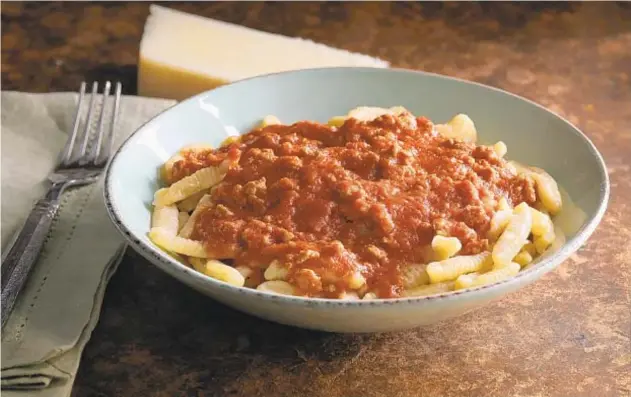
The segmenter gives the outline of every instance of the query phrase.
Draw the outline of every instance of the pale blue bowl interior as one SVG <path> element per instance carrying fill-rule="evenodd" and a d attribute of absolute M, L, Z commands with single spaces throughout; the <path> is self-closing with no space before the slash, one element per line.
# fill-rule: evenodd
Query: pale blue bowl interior
<path fill-rule="evenodd" d="M 436 75 L 402 70 L 359 68 L 330 68 L 298 71 L 264 76 L 242 81 L 204 93 L 178 104 L 146 124 L 128 140 L 114 158 L 108 172 L 108 196 L 119 219 L 135 238 L 150 244 L 146 236 L 150 223 L 150 204 L 157 186 L 157 169 L 173 154 L 186 144 L 206 142 L 218 146 L 227 136 L 246 132 L 268 114 L 275 115 L 287 123 L 305 119 L 324 122 L 333 116 L 345 114 L 351 109 L 361 105 L 388 107 L 402 105 L 417 115 L 424 115 L 436 122 L 445 122 L 458 113 L 467 113 L 476 124 L 481 143 L 494 143 L 500 139 L 508 145 L 507 158 L 545 169 L 555 178 L 587 216 L 570 235 L 570 239 L 588 225 L 600 219 L 608 198 L 608 180 L 603 160 L 589 140 L 571 124 L 536 104 L 497 89 Z"/>

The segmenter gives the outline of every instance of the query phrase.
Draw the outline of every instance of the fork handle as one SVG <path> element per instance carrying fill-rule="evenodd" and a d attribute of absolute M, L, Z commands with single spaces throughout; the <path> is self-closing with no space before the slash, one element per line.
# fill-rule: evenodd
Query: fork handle
<path fill-rule="evenodd" d="M 1 274 L 1 326 L 4 327 L 18 296 L 25 284 L 29 274 L 43 247 L 54 218 L 58 211 L 60 206 L 58 198 L 49 195 L 36 203 L 17 237 L 2 261 Z"/>

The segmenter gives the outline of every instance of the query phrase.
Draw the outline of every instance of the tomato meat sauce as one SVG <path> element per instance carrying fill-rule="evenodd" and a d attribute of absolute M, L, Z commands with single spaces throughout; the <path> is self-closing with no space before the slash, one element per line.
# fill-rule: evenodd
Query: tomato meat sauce
<path fill-rule="evenodd" d="M 186 153 L 173 167 L 173 179 L 178 180 L 204 167 L 216 166 L 228 158 L 233 162 L 223 181 L 211 190 L 212 204 L 202 210 L 197 220 L 192 238 L 203 241 L 212 257 L 232 259 L 234 266 L 248 266 L 260 275 L 273 260 L 288 269 L 287 279 L 305 296 L 338 297 L 346 291 L 353 276 L 359 273 L 367 280 L 364 288 L 383 298 L 398 297 L 402 291 L 400 270 L 408 264 L 429 262 L 431 240 L 437 234 L 457 237 L 462 243 L 461 255 L 475 254 L 490 248 L 486 237 L 492 216 L 503 196 L 512 206 L 524 202 L 532 205 L 536 199 L 533 181 L 521 176 L 489 147 L 447 139 L 438 135 L 431 122 L 423 117 L 415 118 L 409 115 L 384 115 L 370 122 L 349 119 L 339 128 L 308 121 L 287 125 L 272 125 L 253 130 L 237 141 L 218 149 Z"/>

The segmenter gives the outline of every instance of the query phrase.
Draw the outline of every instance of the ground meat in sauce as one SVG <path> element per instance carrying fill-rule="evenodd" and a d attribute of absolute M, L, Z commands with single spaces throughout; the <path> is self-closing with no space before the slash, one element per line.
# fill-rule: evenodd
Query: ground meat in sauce
<path fill-rule="evenodd" d="M 382 297 L 397 297 L 401 291 L 399 268 L 405 264 L 427 262 L 428 244 L 437 233 L 458 237 L 463 245 L 460 255 L 474 254 L 489 248 L 486 236 L 492 215 L 501 196 L 514 205 L 522 202 L 535 203 L 534 182 L 518 175 L 489 147 L 456 141 L 438 136 L 429 120 L 417 117 L 415 127 L 402 117 L 386 115 L 367 123 L 351 119 L 338 128 L 311 122 L 299 122 L 289 126 L 274 125 L 252 131 L 239 141 L 216 150 L 184 153 L 184 158 L 173 166 L 173 179 L 177 180 L 204 167 L 217 165 L 227 158 L 234 161 L 223 182 L 211 190 L 213 205 L 200 214 L 192 238 L 204 241 L 210 252 L 221 252 L 237 266 L 266 267 L 273 259 L 289 265 L 289 279 L 303 294 L 311 296 L 337 297 L 344 290 L 345 280 L 358 270 L 366 279 L 368 288 Z"/>

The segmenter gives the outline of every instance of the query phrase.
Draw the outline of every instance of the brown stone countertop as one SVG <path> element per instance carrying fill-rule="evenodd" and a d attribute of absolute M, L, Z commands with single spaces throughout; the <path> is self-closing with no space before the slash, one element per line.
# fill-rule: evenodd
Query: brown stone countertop
<path fill-rule="evenodd" d="M 396 333 L 368 335 L 347 335 L 320 333 L 274 324 L 231 310 L 185 287 L 130 251 L 108 287 L 101 318 L 83 357 L 73 394 L 77 396 L 245 396 L 357 397 L 458 396 L 631 396 L 631 154 L 631 3 L 304 3 L 237 3 L 171 3 L 173 7 L 271 32 L 301 37 L 390 60 L 394 66 L 436 72 L 500 87 L 539 102 L 575 122 L 591 138 L 606 159 L 612 182 L 612 196 L 606 217 L 587 244 L 560 267 L 535 284 L 483 309 L 434 326 Z M 130 94 L 135 90 L 135 66 L 148 3 L 6 3 L 2 4 L 2 88 L 37 92 L 75 90 L 83 78 L 112 77 L 122 79 Z"/>

